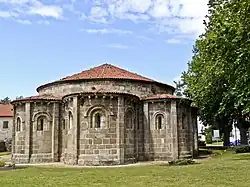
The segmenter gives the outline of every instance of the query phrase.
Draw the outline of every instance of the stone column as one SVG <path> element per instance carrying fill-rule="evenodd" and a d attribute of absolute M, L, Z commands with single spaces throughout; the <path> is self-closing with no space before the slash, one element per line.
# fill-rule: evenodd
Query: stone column
<path fill-rule="evenodd" d="M 59 141 L 58 143 L 59 131 L 59 124 L 60 126 L 59 119 L 59 104 L 55 102 L 53 104 L 53 108 L 52 125 L 52 161 L 54 162 L 58 161 L 58 155 L 59 157 L 58 153 L 59 149 L 58 145 Z M 58 109 L 57 107 L 58 105 Z"/>
<path fill-rule="evenodd" d="M 194 135 L 193 134 L 194 141 L 194 157 L 197 157 L 198 155 L 199 148 L 198 147 L 198 123 L 197 125 L 198 121 L 196 111 L 194 111 L 195 113 L 196 114 L 192 115 L 193 127 L 194 131 L 193 129 Z M 196 110 L 197 109 L 192 108 L 192 110 Z"/>
<path fill-rule="evenodd" d="M 30 105 L 31 105 L 30 103 L 26 103 L 25 106 L 25 130 L 24 128 L 25 132 L 25 149 L 24 151 L 27 158 L 27 161 L 28 163 L 31 155 L 30 154 L 30 144 L 31 146 L 30 137 L 32 132 L 33 134 L 33 129 L 31 129 L 31 116 Z"/>
<path fill-rule="evenodd" d="M 136 104 L 135 111 L 135 124 L 134 126 L 135 130 L 134 128 L 135 132 L 135 137 L 134 135 L 135 141 L 135 145 L 136 159 L 140 158 L 139 157 L 139 144 L 138 146 L 139 142 L 139 127 L 138 129 L 139 125 L 139 109 L 138 104 Z"/>
<path fill-rule="evenodd" d="M 191 156 L 193 156 L 194 148 L 194 126 L 192 118 L 192 112 L 190 106 L 186 106 L 189 108 L 187 108 L 188 122 L 188 144 L 190 151 Z"/>
<path fill-rule="evenodd" d="M 171 102 L 171 113 L 170 111 L 171 117 L 171 121 L 172 137 L 172 153 L 173 159 L 178 159 L 179 155 L 179 153 L 178 146 L 179 148 L 178 141 L 178 132 L 177 115 L 177 107 L 176 102 L 177 101 L 173 100 Z"/>
<path fill-rule="evenodd" d="M 74 98 L 73 96 L 73 125 L 72 129 L 73 137 L 73 144 L 74 164 L 78 164 L 78 137 L 79 139 L 78 134 L 78 129 L 79 117 L 78 112 L 79 114 L 78 103 L 78 99 L 76 95 Z"/>
<path fill-rule="evenodd" d="M 13 119 L 12 134 L 12 155 L 15 154 L 15 149 L 16 141 L 15 143 L 16 128 L 16 105 L 14 105 L 13 108 Z"/>
<path fill-rule="evenodd" d="M 149 105 L 146 101 L 143 106 L 143 117 L 144 121 L 143 119 L 144 131 L 144 147 L 145 147 L 144 149 L 146 157 L 148 157 L 150 152 L 150 144 L 149 146 L 151 138 L 150 135 L 150 130 L 149 115 Z"/>
<path fill-rule="evenodd" d="M 125 144 L 124 139 L 124 125 L 125 107 L 124 98 L 121 96 L 119 96 L 118 99 L 118 106 L 117 123 L 117 145 L 118 155 L 118 159 L 121 165 L 122 164 L 124 163 L 124 142 Z"/>

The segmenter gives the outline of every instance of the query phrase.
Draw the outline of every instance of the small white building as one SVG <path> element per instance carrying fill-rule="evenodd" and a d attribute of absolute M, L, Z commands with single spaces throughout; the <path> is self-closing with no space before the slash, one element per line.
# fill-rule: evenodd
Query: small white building
<path fill-rule="evenodd" d="M 13 108 L 11 104 L 0 104 L 0 141 L 2 141 L 7 138 L 12 138 L 12 134 L 13 118 Z"/>
<path fill-rule="evenodd" d="M 233 127 L 232 132 L 230 138 L 230 142 L 235 142 L 236 140 L 240 140 L 240 132 L 238 128 L 237 127 L 236 128 L 234 124 Z"/>

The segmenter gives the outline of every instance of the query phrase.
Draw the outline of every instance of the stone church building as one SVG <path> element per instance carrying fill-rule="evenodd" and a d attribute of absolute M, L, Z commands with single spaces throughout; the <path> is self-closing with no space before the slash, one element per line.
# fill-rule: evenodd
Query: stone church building
<path fill-rule="evenodd" d="M 162 161 L 182 158 L 195 157 L 198 151 L 197 128 L 197 109 L 191 106 L 191 101 L 177 97 L 173 95 L 175 89 L 169 85 L 152 80 L 109 64 L 105 64 L 59 80 L 54 82 L 43 85 L 37 88 L 38 95 L 13 101 L 14 111 L 13 140 L 13 161 L 16 163 L 37 163 L 60 162 L 73 165 L 111 165 L 131 163 L 141 161 L 162 160 Z"/>

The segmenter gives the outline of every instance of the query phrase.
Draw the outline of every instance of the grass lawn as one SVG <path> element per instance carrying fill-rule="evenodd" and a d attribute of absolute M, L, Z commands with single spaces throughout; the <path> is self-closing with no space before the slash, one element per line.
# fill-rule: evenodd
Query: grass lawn
<path fill-rule="evenodd" d="M 158 165 L 152 166 L 142 166 L 118 168 L 85 169 L 61 168 L 47 168 L 31 167 L 23 169 L 18 169 L 10 171 L 0 171 L 0 187 L 7 187 L 64 187 L 99 186 L 110 187 L 127 186 L 131 187 L 135 186 L 150 187 L 159 187 L 164 186 L 169 187 L 173 186 L 184 187 L 194 186 L 201 187 L 225 187 L 229 186 L 236 187 L 249 187 L 250 175 L 250 154 L 240 154 L 238 155 L 230 153 L 225 153 L 224 155 L 205 160 L 198 164 L 187 166 L 162 166 Z"/>
<path fill-rule="evenodd" d="M 4 156 L 12 154 L 9 152 L 0 152 L 0 156 Z"/>

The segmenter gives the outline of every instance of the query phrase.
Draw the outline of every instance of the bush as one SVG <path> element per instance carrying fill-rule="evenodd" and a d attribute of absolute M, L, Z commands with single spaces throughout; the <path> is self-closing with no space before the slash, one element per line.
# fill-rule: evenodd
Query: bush
<path fill-rule="evenodd" d="M 250 146 L 238 146 L 234 148 L 235 153 L 250 153 Z"/>
<path fill-rule="evenodd" d="M 213 131 L 212 127 L 209 127 L 205 129 L 205 138 L 206 144 L 212 144 L 212 139 L 213 141 L 212 135 Z"/>
<path fill-rule="evenodd" d="M 204 141 L 198 140 L 198 146 L 203 146 L 201 147 L 206 146 L 206 142 Z"/>
<path fill-rule="evenodd" d="M 6 151 L 11 152 L 12 148 L 12 139 L 5 139 L 5 143 Z"/>
<path fill-rule="evenodd" d="M 5 152 L 6 150 L 5 142 L 4 141 L 0 141 L 0 152 Z"/>
<path fill-rule="evenodd" d="M 170 166 L 174 166 L 185 165 L 190 165 L 195 164 L 195 161 L 194 161 L 190 159 L 178 159 L 180 160 L 176 160 L 168 162 Z"/>
<path fill-rule="evenodd" d="M 1 161 L 0 162 L 0 167 L 4 167 L 5 166 L 5 162 Z"/>

